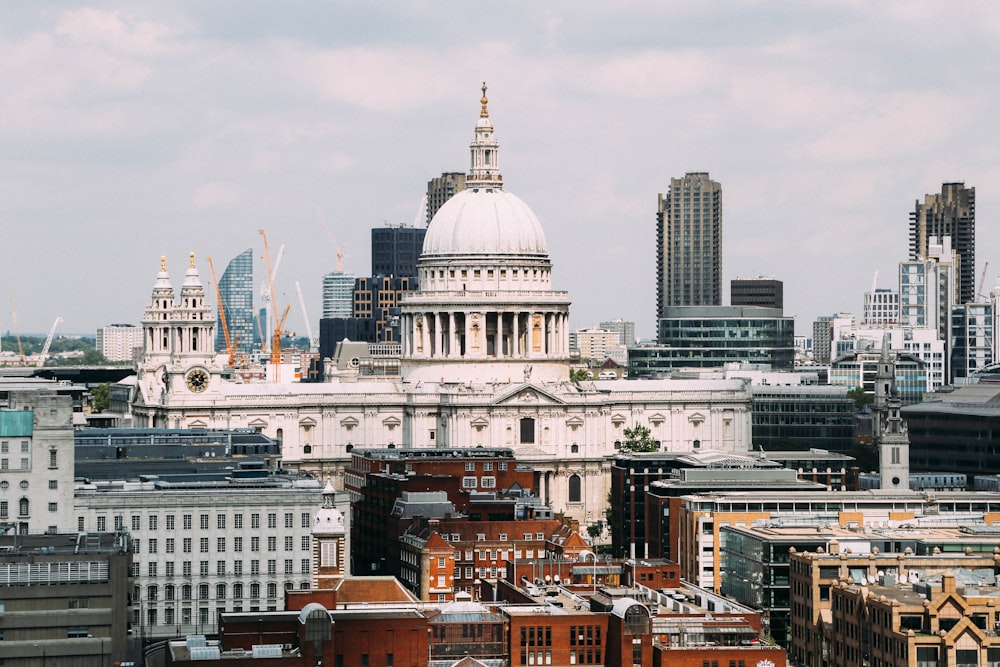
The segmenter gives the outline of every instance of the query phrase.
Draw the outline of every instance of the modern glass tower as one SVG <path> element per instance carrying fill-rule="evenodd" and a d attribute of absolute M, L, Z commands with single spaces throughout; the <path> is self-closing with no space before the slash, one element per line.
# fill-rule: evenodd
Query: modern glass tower
<path fill-rule="evenodd" d="M 219 289 L 223 306 L 225 310 L 225 319 L 231 340 L 237 353 L 248 354 L 253 351 L 255 339 L 254 332 L 253 287 L 253 250 L 249 248 L 231 260 L 219 281 Z M 225 339 L 220 316 L 218 320 L 219 324 L 216 331 L 215 350 L 226 351 Z"/>
<path fill-rule="evenodd" d="M 722 304 L 722 218 L 721 209 L 722 201 L 721 184 L 710 179 L 708 173 L 692 172 L 679 179 L 671 179 L 669 191 L 658 198 L 657 228 L 657 318 L 662 317 L 665 307 L 678 306 L 717 306 Z"/>

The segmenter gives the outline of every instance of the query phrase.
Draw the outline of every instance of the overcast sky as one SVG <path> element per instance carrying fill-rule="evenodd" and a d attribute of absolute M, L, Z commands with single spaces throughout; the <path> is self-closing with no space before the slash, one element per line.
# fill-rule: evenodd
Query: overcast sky
<path fill-rule="evenodd" d="M 487 82 L 505 186 L 532 207 L 546 231 L 556 288 L 570 291 L 573 329 L 620 317 L 635 321 L 641 338 L 655 335 L 655 243 L 657 194 L 687 171 L 705 171 L 722 183 L 725 301 L 731 278 L 769 275 L 784 281 L 785 309 L 803 334 L 820 313 L 859 312 L 877 269 L 880 287 L 897 288 L 896 264 L 907 257 L 908 217 L 916 199 L 953 180 L 977 187 L 977 278 L 988 260 L 987 292 L 999 273 L 997 209 L 1000 168 L 1000 4 L 988 2 L 664 2 L 256 2 L 240 1 L 77 3 L 6 0 L 0 10 L 0 331 L 13 330 L 8 301 L 15 303 L 19 332 L 46 332 L 59 315 L 61 332 L 91 334 L 112 321 L 139 324 L 163 255 L 177 289 L 192 251 L 208 287 L 208 254 L 220 275 L 229 259 L 249 247 L 262 257 L 260 228 L 266 229 L 273 253 L 285 246 L 277 287 L 279 304 L 293 304 L 287 328 L 305 334 L 294 282 L 300 282 L 314 329 L 318 329 L 322 275 L 336 268 L 336 245 L 346 248 L 345 271 L 369 274 L 371 227 L 413 223 L 428 180 L 444 171 L 467 171 L 482 82 Z"/>

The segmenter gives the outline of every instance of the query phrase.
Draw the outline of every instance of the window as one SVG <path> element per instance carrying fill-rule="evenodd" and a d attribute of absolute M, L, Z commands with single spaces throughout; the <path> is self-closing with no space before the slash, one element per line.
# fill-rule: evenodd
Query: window
<path fill-rule="evenodd" d="M 243 572 L 243 560 L 235 560 L 233 563 L 233 574 L 236 576 L 242 576 Z"/>
<path fill-rule="evenodd" d="M 165 549 L 166 553 L 174 553 L 174 544 L 175 546 L 174 538 L 166 538 L 165 543 Z"/>
<path fill-rule="evenodd" d="M 167 577 L 173 577 L 175 573 L 175 563 L 172 561 L 168 561 L 165 565 L 166 571 L 165 573 Z"/>
<path fill-rule="evenodd" d="M 217 529 L 226 529 L 226 515 L 220 513 L 217 517 Z"/>
<path fill-rule="evenodd" d="M 234 515 L 234 528 L 239 529 L 243 528 L 243 513 L 238 513 Z"/>
<path fill-rule="evenodd" d="M 148 577 L 157 577 L 157 562 L 148 562 Z"/>
<path fill-rule="evenodd" d="M 260 538 L 254 535 L 251 539 L 251 552 L 260 552 Z"/>
<path fill-rule="evenodd" d="M 217 600 L 226 600 L 226 584 L 217 584 L 216 587 L 216 596 L 215 596 Z"/>
<path fill-rule="evenodd" d="M 308 574 L 311 570 L 311 560 L 307 558 L 303 558 L 305 559 L 301 559 L 300 567 L 303 574 Z"/>
<path fill-rule="evenodd" d="M 190 577 L 192 572 L 192 566 L 191 561 L 184 561 L 182 564 L 182 576 L 186 577 Z"/>
<path fill-rule="evenodd" d="M 141 527 L 141 517 L 137 515 L 131 516 L 131 527 L 133 531 L 138 531 Z"/>
<path fill-rule="evenodd" d="M 243 595 L 243 584 L 239 583 L 233 583 L 233 599 L 242 599 Z"/>
<path fill-rule="evenodd" d="M 198 595 L 199 599 L 204 600 L 209 599 L 209 584 L 200 584 L 199 587 L 199 591 Z"/>
<path fill-rule="evenodd" d="M 293 574 L 294 567 L 293 564 L 293 559 L 284 559 L 284 574 L 289 575 Z"/>
<path fill-rule="evenodd" d="M 226 538 L 220 536 L 217 540 L 217 552 L 221 553 L 226 551 Z"/>
<path fill-rule="evenodd" d="M 30 504 L 28 498 L 23 498 L 19 500 L 19 517 L 26 517 L 30 516 Z"/>
<path fill-rule="evenodd" d="M 209 530 L 209 514 L 201 514 L 200 517 L 200 528 L 203 530 Z"/>
<path fill-rule="evenodd" d="M 192 529 L 192 515 L 187 514 L 183 516 L 183 529 L 188 531 Z"/>
<path fill-rule="evenodd" d="M 463 488 L 468 489 L 473 489 L 477 488 L 478 483 L 478 479 L 472 475 L 468 477 L 462 477 L 462 484 Z"/>
<path fill-rule="evenodd" d="M 268 575 L 276 575 L 277 571 L 276 563 L 276 559 L 269 559 L 267 565 L 267 571 Z"/>
<path fill-rule="evenodd" d="M 57 459 L 57 450 L 50 450 L 49 455 L 49 468 L 58 468 Z"/>
<path fill-rule="evenodd" d="M 192 538 L 183 538 L 182 543 L 182 549 L 184 553 L 190 553 L 192 549 Z"/>
<path fill-rule="evenodd" d="M 311 528 L 311 523 L 310 514 L 307 512 L 303 512 L 301 515 L 301 524 L 300 524 L 302 528 Z"/>
<path fill-rule="evenodd" d="M 222 576 L 225 575 L 226 569 L 226 560 L 218 560 L 216 570 L 218 576 Z"/>
<path fill-rule="evenodd" d="M 234 552 L 243 552 L 243 537 L 234 537 Z"/>
<path fill-rule="evenodd" d="M 581 478 L 578 474 L 574 474 L 569 477 L 568 484 L 568 488 L 569 502 L 574 503 L 582 502 L 582 489 Z"/>
<path fill-rule="evenodd" d="M 483 476 L 480 481 L 482 488 L 486 489 L 489 488 L 496 488 L 496 478 L 492 476 Z"/>
<path fill-rule="evenodd" d="M 174 524 L 175 518 L 172 514 L 166 516 L 166 530 L 174 530 Z"/>
<path fill-rule="evenodd" d="M 465 464 L 465 471 L 468 472 L 475 472 L 475 463 L 472 461 L 467 461 Z"/>
<path fill-rule="evenodd" d="M 285 528 L 294 528 L 294 517 L 292 513 L 285 513 L 284 518 Z"/>
<path fill-rule="evenodd" d="M 106 532 L 106 517 L 102 516 L 97 516 L 97 532 Z"/>
<path fill-rule="evenodd" d="M 530 417 L 525 417 L 520 419 L 520 442 L 523 444 L 530 444 L 535 442 L 535 420 Z"/>
<path fill-rule="evenodd" d="M 274 513 L 268 513 L 268 528 L 277 528 L 277 515 Z"/>
<path fill-rule="evenodd" d="M 267 539 L 268 546 L 267 549 L 270 552 L 276 551 L 277 547 L 276 536 L 269 536 Z"/>
<path fill-rule="evenodd" d="M 260 561 L 254 558 L 251 562 L 251 575 L 260 575 Z"/>
<path fill-rule="evenodd" d="M 148 553 L 157 553 L 158 546 L 158 542 L 156 538 L 152 538 L 148 540 Z"/>
<path fill-rule="evenodd" d="M 304 534 L 301 538 L 301 550 L 309 551 L 311 547 L 310 542 L 310 536 Z"/>
<path fill-rule="evenodd" d="M 286 535 L 284 541 L 284 550 L 290 551 L 294 549 L 294 537 L 291 535 Z"/>
<path fill-rule="evenodd" d="M 0 502 L 0 518 L 7 518 L 9 510 L 8 507 L 8 501 L 4 500 Z M 82 526 L 79 526 L 78 529 L 82 533 Z"/>
<path fill-rule="evenodd" d="M 205 560 L 199 561 L 199 572 L 201 576 L 209 576 L 209 561 Z"/>
<path fill-rule="evenodd" d="M 251 529 L 260 529 L 260 517 L 259 513 L 251 513 Z"/>
<path fill-rule="evenodd" d="M 55 502 L 52 502 L 48 503 L 48 511 L 51 512 L 57 512 L 58 510 L 58 504 Z"/>

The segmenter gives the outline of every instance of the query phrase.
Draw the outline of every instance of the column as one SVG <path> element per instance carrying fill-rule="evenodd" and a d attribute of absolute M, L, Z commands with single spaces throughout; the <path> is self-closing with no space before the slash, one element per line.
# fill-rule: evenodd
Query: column
<path fill-rule="evenodd" d="M 512 313 L 512 329 L 511 356 L 518 359 L 521 355 L 519 335 L 519 326 L 520 314 L 517 310 Z"/>

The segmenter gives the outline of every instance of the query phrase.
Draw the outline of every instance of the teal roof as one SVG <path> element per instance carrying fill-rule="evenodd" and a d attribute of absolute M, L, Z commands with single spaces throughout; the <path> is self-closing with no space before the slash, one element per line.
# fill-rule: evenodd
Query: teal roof
<path fill-rule="evenodd" d="M 33 427 L 34 415 L 33 411 L 24 411 L 2 410 L 0 413 L 0 437 L 31 437 L 33 432 Z"/>

